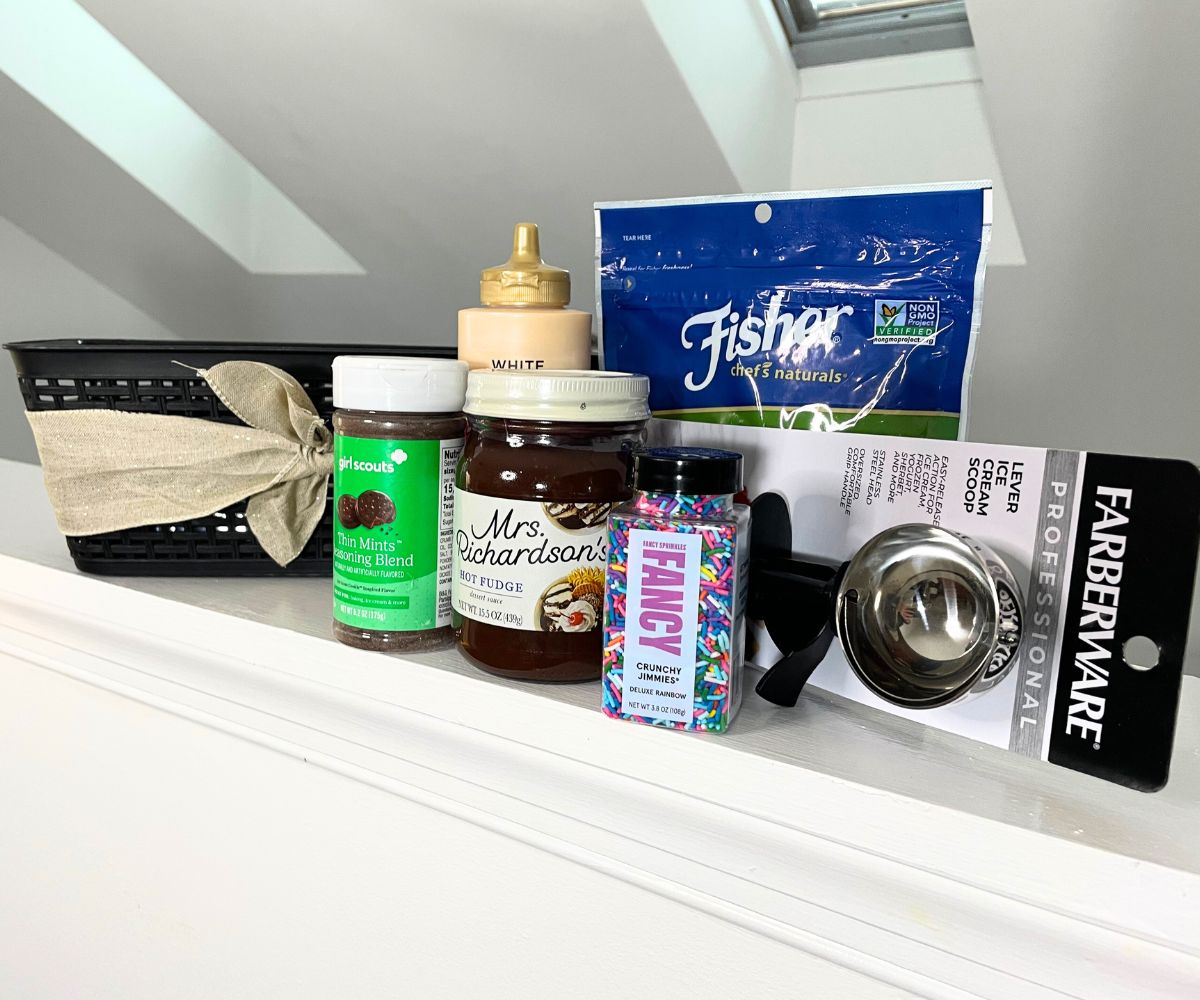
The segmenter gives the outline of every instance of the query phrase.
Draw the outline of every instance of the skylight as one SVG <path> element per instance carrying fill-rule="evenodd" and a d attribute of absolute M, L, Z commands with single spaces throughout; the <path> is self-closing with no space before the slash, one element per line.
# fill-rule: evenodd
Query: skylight
<path fill-rule="evenodd" d="M 804 67 L 952 48 L 964 48 L 973 45 L 964 0 L 774 0 L 797 66 Z"/>

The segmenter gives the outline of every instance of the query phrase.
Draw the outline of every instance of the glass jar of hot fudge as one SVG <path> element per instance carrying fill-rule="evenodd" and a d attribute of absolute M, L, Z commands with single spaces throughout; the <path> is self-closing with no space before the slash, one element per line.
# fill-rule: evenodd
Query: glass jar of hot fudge
<path fill-rule="evenodd" d="M 645 376 L 593 371 L 471 371 L 464 409 L 469 427 L 456 478 L 452 602 L 461 650 L 484 670 L 505 676 L 548 681 L 580 681 L 600 678 L 601 635 L 606 549 L 606 517 L 614 505 L 630 496 L 627 475 L 631 453 L 642 443 L 648 416 L 649 381 Z"/>

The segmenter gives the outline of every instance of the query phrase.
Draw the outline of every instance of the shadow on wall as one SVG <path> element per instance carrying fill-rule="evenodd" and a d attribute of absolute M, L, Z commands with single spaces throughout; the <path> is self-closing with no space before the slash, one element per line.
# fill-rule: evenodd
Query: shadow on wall
<path fill-rule="evenodd" d="M 84 336 L 136 339 L 175 339 L 171 332 L 8 221 L 0 217 L 0 274 L 6 275 L 4 293 L 0 298 L 0 339 L 4 342 Z M 33 441 L 24 417 L 24 407 L 11 357 L 7 351 L 0 352 L 0 457 L 29 462 L 37 461 Z M 54 309 L 46 309 L 47 302 L 54 302 Z"/>
<path fill-rule="evenodd" d="M 0 437 L 0 458 L 14 459 L 24 462 L 37 462 L 37 457 L 32 438 L 24 419 L 24 405 L 17 387 L 15 370 L 10 355 L 5 351 L 0 353 L 0 427 L 4 427 L 4 432 Z"/>

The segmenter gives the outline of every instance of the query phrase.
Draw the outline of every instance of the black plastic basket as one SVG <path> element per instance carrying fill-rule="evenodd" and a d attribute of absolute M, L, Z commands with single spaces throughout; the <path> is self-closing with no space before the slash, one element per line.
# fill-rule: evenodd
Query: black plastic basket
<path fill-rule="evenodd" d="M 94 340 L 50 340 L 4 344 L 12 356 L 27 411 L 102 408 L 240 423 L 200 377 L 173 362 L 195 368 L 208 368 L 224 360 L 264 361 L 289 373 L 303 386 L 326 423 L 332 412 L 331 366 L 334 356 L 353 354 L 394 355 L 454 358 L 452 347 L 249 343 L 221 342 Z M 85 572 L 116 575 L 196 576 L 314 576 L 331 574 L 332 504 L 328 499 L 322 521 L 297 558 L 285 568 L 279 567 L 263 550 L 245 523 L 245 501 L 207 516 L 173 524 L 154 525 L 94 535 L 66 537 L 76 567 Z"/>

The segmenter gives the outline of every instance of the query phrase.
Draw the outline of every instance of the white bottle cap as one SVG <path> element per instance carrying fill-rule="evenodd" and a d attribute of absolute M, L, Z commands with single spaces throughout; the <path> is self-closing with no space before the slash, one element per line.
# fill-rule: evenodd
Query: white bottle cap
<path fill-rule="evenodd" d="M 384 356 L 337 356 L 333 362 L 333 401 L 335 408 L 407 413 L 447 413 L 460 411 L 463 405 L 468 371 L 467 362 L 449 359 Z"/>
<path fill-rule="evenodd" d="M 647 376 L 624 373 L 580 370 L 505 371 L 484 369 L 470 371 L 464 412 L 474 415 L 520 419 L 571 422 L 619 422 L 645 420 L 651 415 L 648 405 L 649 381 Z"/>

